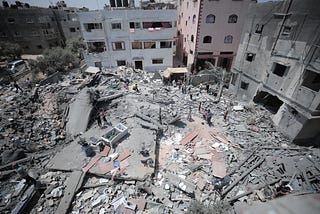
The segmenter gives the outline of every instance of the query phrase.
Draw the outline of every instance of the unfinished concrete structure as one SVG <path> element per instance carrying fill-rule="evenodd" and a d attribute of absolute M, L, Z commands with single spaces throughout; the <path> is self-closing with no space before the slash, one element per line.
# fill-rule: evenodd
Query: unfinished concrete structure
<path fill-rule="evenodd" d="M 174 38 L 176 30 L 175 31 L 176 10 L 153 10 L 131 9 L 127 8 L 123 9 L 111 9 L 106 8 L 105 10 L 84 12 L 79 14 L 81 29 L 87 48 L 87 53 L 84 54 L 86 62 L 89 66 L 104 67 L 112 67 L 126 65 L 130 65 L 137 69 L 143 69 L 149 71 L 154 71 L 163 70 L 168 67 L 172 67 L 173 61 L 173 53 L 175 49 Z"/>
<path fill-rule="evenodd" d="M 320 14 L 319 12 L 320 2 L 316 0 L 286 0 L 286 1 L 262 3 L 251 5 L 248 18 L 246 22 L 233 71 L 230 88 L 238 98 L 244 101 L 253 101 L 262 104 L 274 113 L 273 120 L 276 126 L 286 135 L 291 138 L 294 142 L 304 144 L 310 143 L 319 144 L 320 140 L 320 60 L 319 56 L 320 34 Z"/>
<path fill-rule="evenodd" d="M 59 46 L 64 46 L 66 40 L 72 38 L 76 38 L 81 36 L 80 31 L 80 25 L 76 13 L 79 9 L 75 8 L 61 7 L 44 8 L 36 7 L 30 7 L 28 4 L 14 5 L 10 7 L 4 3 L 4 7 L 0 7 L 0 40 L 13 43 L 17 43 L 21 46 L 23 53 L 32 54 L 41 54 L 44 49 Z"/>
<path fill-rule="evenodd" d="M 213 0 L 179 0 L 178 7 L 178 32 L 177 55 L 182 62 L 186 65 L 191 65 L 194 63 L 196 68 L 203 66 L 205 61 L 209 61 L 214 65 L 229 69 L 230 69 L 235 57 L 240 40 L 241 34 L 249 4 L 257 2 L 254 0 L 225 0 L 221 1 Z"/>

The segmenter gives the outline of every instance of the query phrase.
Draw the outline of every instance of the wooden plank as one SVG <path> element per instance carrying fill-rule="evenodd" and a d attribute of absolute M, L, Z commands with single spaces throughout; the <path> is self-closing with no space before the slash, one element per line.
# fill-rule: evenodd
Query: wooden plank
<path fill-rule="evenodd" d="M 96 162 L 102 157 L 100 156 L 96 156 L 94 157 L 93 157 L 87 165 L 83 168 L 82 169 L 83 172 L 85 173 L 96 164 Z"/>
<path fill-rule="evenodd" d="M 107 145 L 101 153 L 100 151 L 100 156 L 103 156 L 104 157 L 108 155 L 110 150 L 110 147 L 108 146 Z"/>
<path fill-rule="evenodd" d="M 99 161 L 98 165 L 100 169 L 100 172 L 103 174 L 105 174 L 109 172 L 113 169 L 114 169 L 114 168 L 113 164 L 114 160 L 109 161 L 111 162 L 105 163 L 103 161 Z M 131 157 L 131 153 L 129 151 L 125 151 L 121 153 L 120 154 L 116 160 L 118 160 L 120 163 L 121 165 L 121 161 L 122 161 L 129 157 L 130 155 Z"/>
<path fill-rule="evenodd" d="M 83 171 L 73 171 L 68 179 L 66 183 L 66 189 L 65 189 L 63 198 L 62 198 L 56 211 L 55 210 L 55 214 L 64 214 L 68 213 L 69 208 L 73 200 L 75 194 L 77 190 L 81 187 L 85 174 Z"/>
<path fill-rule="evenodd" d="M 117 159 L 118 161 L 122 161 L 132 155 L 131 154 L 130 152 L 126 150 L 127 151 L 125 151 L 121 153 L 120 154 L 118 158 Z"/>
<path fill-rule="evenodd" d="M 185 145 L 192 141 L 192 140 L 198 136 L 199 132 L 195 130 L 191 132 L 184 137 L 180 142 L 181 145 Z"/>

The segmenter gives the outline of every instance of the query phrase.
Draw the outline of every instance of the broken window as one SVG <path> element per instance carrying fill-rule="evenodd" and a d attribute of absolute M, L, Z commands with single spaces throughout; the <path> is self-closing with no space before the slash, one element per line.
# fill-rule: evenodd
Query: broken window
<path fill-rule="evenodd" d="M 7 37 L 6 33 L 4 32 L 0 32 L 0 37 L 5 38 L 3 37 Z"/>
<path fill-rule="evenodd" d="M 303 79 L 302 86 L 304 86 L 314 91 L 319 92 L 320 88 L 320 74 L 309 70 L 306 70 L 304 74 Z"/>
<path fill-rule="evenodd" d="M 141 27 L 141 23 L 139 22 L 130 22 L 129 25 L 130 23 L 130 28 L 133 29 L 140 29 Z"/>
<path fill-rule="evenodd" d="M 255 59 L 255 55 L 257 54 L 251 53 L 247 53 L 246 56 L 246 60 L 251 62 Z"/>
<path fill-rule="evenodd" d="M 237 23 L 237 20 L 238 16 L 234 14 L 230 15 L 228 19 L 228 23 Z"/>
<path fill-rule="evenodd" d="M 262 91 L 258 91 L 253 100 L 254 102 L 262 105 L 271 112 L 275 114 L 279 109 L 283 103 L 277 96 L 274 96 L 270 94 L 267 92 Z"/>
<path fill-rule="evenodd" d="M 212 37 L 210 36 L 205 36 L 203 39 L 203 43 L 211 43 L 212 41 Z"/>
<path fill-rule="evenodd" d="M 113 42 L 112 44 L 113 50 L 125 50 L 125 46 L 124 42 Z"/>
<path fill-rule="evenodd" d="M 262 33 L 264 26 L 265 25 L 261 25 L 257 24 L 256 27 L 255 33 L 259 34 L 263 34 Z"/>
<path fill-rule="evenodd" d="M 290 35 L 292 28 L 293 27 L 288 26 L 284 26 L 282 32 L 282 34 L 280 35 L 285 36 L 290 36 Z"/>
<path fill-rule="evenodd" d="M 33 36 L 40 36 L 40 33 L 37 31 L 32 31 L 31 34 Z"/>
<path fill-rule="evenodd" d="M 142 42 L 132 42 L 131 45 L 132 45 L 132 49 L 142 49 Z"/>
<path fill-rule="evenodd" d="M 74 28 L 69 28 L 70 32 L 76 32 L 76 29 Z"/>
<path fill-rule="evenodd" d="M 156 43 L 154 42 L 144 42 L 144 49 L 152 49 L 156 48 Z"/>
<path fill-rule="evenodd" d="M 88 48 L 88 52 L 91 53 L 100 53 L 105 51 L 105 42 L 88 42 L 87 44 Z"/>
<path fill-rule="evenodd" d="M 241 86 L 240 84 L 241 89 L 247 90 L 249 85 L 250 84 L 243 81 L 241 81 Z"/>
<path fill-rule="evenodd" d="M 191 42 L 194 42 L 194 35 L 191 35 Z"/>
<path fill-rule="evenodd" d="M 153 28 L 172 28 L 172 23 L 170 22 L 143 22 L 143 27 L 144 29 Z"/>
<path fill-rule="evenodd" d="M 9 18 L 7 19 L 8 23 L 12 24 L 15 23 L 15 19 L 13 18 Z"/>
<path fill-rule="evenodd" d="M 289 67 L 278 63 L 274 63 L 273 73 L 281 77 L 283 77 L 286 73 L 287 72 Z"/>
<path fill-rule="evenodd" d="M 224 43 L 229 44 L 231 44 L 233 40 L 233 36 L 231 35 L 227 35 L 224 40 Z"/>
<path fill-rule="evenodd" d="M 172 46 L 172 42 L 170 41 L 161 41 L 160 44 L 160 48 L 171 48 Z"/>
<path fill-rule="evenodd" d="M 215 23 L 215 16 L 213 14 L 209 14 L 206 18 L 206 23 Z"/>
<path fill-rule="evenodd" d="M 152 59 L 152 64 L 163 64 L 163 59 Z"/>
<path fill-rule="evenodd" d="M 112 29 L 121 29 L 121 23 L 112 23 L 112 25 L 111 23 Z"/>
<path fill-rule="evenodd" d="M 85 23 L 83 24 L 85 29 L 87 32 L 91 32 L 91 30 L 100 29 L 102 29 L 102 23 Z"/>
<path fill-rule="evenodd" d="M 26 18 L 26 23 L 33 23 L 34 22 L 32 18 Z"/>
<path fill-rule="evenodd" d="M 126 61 L 124 60 L 117 60 L 117 66 L 125 66 L 126 65 Z"/>
<path fill-rule="evenodd" d="M 238 77 L 238 73 L 232 73 L 231 80 L 231 84 L 234 85 L 235 85 L 236 82 Z"/>

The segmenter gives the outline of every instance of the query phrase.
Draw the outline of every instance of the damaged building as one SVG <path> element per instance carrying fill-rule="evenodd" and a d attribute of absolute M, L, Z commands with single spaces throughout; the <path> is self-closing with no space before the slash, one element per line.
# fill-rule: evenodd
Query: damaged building
<path fill-rule="evenodd" d="M 92 11 L 79 13 L 80 22 L 84 40 L 87 47 L 86 53 L 84 55 L 86 62 L 89 66 L 102 67 L 113 67 L 127 65 L 133 66 L 136 69 L 141 69 L 149 71 L 156 71 L 163 70 L 173 65 L 173 56 L 175 48 L 176 10 L 171 9 L 165 10 L 150 10 L 136 9 L 127 7 L 123 8 L 117 8 L 115 4 L 115 7 L 106 8 L 100 11 Z"/>
<path fill-rule="evenodd" d="M 251 5 L 249 9 L 248 17 L 246 22 L 233 71 L 230 88 L 238 99 L 245 101 L 251 101 L 262 104 L 273 113 L 273 121 L 278 128 L 282 132 L 292 140 L 297 143 L 305 145 L 311 143 L 320 145 L 320 60 L 319 56 L 320 32 L 319 24 L 320 22 L 320 14 L 319 12 L 320 2 L 315 0 L 287 0 L 283 1 L 260 3 Z"/>

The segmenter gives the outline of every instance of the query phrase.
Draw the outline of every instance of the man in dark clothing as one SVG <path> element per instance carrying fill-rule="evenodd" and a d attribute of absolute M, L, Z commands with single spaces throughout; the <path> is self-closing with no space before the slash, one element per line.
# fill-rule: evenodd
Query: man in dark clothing
<path fill-rule="evenodd" d="M 206 120 L 209 126 L 213 125 L 212 124 L 211 122 L 212 114 L 209 108 L 206 113 Z"/>
<path fill-rule="evenodd" d="M 209 89 L 210 87 L 208 83 L 206 86 L 206 90 L 208 94 L 209 93 Z"/>
<path fill-rule="evenodd" d="M 18 85 L 16 81 L 14 81 L 14 84 L 13 84 L 16 90 L 16 93 L 18 93 L 19 89 L 22 93 L 23 92 L 22 88 Z"/>

